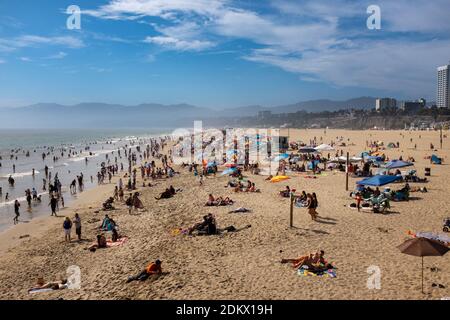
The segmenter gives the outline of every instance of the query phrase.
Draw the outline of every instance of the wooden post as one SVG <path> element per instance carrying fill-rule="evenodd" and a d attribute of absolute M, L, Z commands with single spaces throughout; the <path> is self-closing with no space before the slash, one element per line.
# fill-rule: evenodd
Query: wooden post
<path fill-rule="evenodd" d="M 348 170 L 349 164 L 349 152 L 347 152 L 346 165 L 346 191 L 350 190 L 349 189 L 349 174 Z"/>
<path fill-rule="evenodd" d="M 291 192 L 290 197 L 290 226 L 292 229 L 293 225 L 293 214 L 294 202 L 295 196 L 294 198 L 294 194 L 295 193 Z"/>
<path fill-rule="evenodd" d="M 441 122 L 440 131 L 440 149 L 442 149 L 443 145 L 443 135 L 442 128 L 443 126 Z"/>

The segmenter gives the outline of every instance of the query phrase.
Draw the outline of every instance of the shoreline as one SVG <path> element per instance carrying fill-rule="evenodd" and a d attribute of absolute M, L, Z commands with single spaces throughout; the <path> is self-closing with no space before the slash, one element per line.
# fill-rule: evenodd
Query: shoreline
<path fill-rule="evenodd" d="M 6 229 L 0 232 L 0 256 L 5 254 L 9 251 L 21 245 L 25 242 L 44 236 L 53 228 L 62 224 L 62 217 L 68 216 L 72 218 L 76 211 L 84 206 L 93 206 L 106 197 L 106 195 L 111 195 L 111 188 L 118 180 L 117 176 L 112 179 L 111 184 L 98 185 L 80 193 L 78 197 L 70 201 L 68 206 L 67 206 L 58 212 L 58 217 L 53 217 L 48 214 L 48 216 L 42 215 L 25 222 L 21 222 L 17 225 L 12 225 Z M 26 237 L 19 238 L 24 235 Z"/>

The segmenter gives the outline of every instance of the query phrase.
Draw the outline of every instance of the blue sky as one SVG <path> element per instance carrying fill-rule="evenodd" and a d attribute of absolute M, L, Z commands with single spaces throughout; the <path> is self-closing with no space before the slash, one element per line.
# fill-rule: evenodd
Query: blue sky
<path fill-rule="evenodd" d="M 298 0 L 240 0 L 76 0 L 22 1 L 2 0 L 0 4 L 0 107 L 25 105 L 42 102 L 73 104 L 84 102 L 98 102 L 132 104 L 151 102 L 168 104 L 186 103 L 215 108 L 223 108 L 257 104 L 272 106 L 319 98 L 344 99 L 366 95 L 396 97 L 400 99 L 435 98 L 436 67 L 450 61 L 450 0 L 398 0 L 394 1 Z M 67 30 L 65 9 L 70 5 L 78 5 L 82 10 L 80 30 Z M 367 6 L 377 4 L 381 10 L 381 30 L 369 30 L 366 26 Z"/>

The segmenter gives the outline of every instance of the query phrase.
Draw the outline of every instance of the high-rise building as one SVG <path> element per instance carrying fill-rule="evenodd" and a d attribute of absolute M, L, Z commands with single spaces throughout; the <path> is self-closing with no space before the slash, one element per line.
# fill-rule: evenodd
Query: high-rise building
<path fill-rule="evenodd" d="M 450 108 L 450 96 L 449 75 L 450 65 L 446 65 L 437 68 L 437 107 L 440 108 Z"/>
<path fill-rule="evenodd" d="M 379 98 L 377 99 L 376 100 L 376 111 L 380 111 L 384 109 L 391 108 L 396 108 L 397 104 L 397 103 L 396 99 L 392 98 Z"/>

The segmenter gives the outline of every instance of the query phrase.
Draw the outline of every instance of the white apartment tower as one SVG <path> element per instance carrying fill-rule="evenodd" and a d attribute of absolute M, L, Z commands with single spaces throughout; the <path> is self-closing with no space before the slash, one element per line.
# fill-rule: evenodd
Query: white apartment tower
<path fill-rule="evenodd" d="M 450 108 L 450 94 L 449 79 L 449 75 L 450 65 L 446 65 L 437 68 L 437 99 L 436 103 L 438 108 Z"/>

